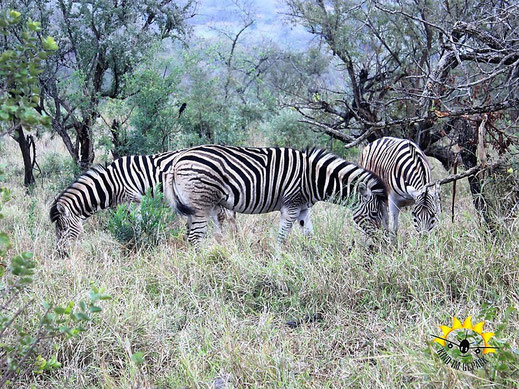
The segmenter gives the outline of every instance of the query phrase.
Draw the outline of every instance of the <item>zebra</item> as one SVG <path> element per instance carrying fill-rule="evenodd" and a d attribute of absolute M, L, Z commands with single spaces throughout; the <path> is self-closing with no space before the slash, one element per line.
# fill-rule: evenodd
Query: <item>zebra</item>
<path fill-rule="evenodd" d="M 390 231 L 396 236 L 398 229 L 398 220 L 401 207 L 412 206 L 413 224 L 417 232 L 430 232 L 437 225 L 441 209 L 439 184 L 431 185 L 431 168 L 423 151 L 413 141 L 391 137 L 383 137 L 367 145 L 363 150 L 359 164 L 378 175 L 384 182 L 389 192 L 389 203 Z"/>
<path fill-rule="evenodd" d="M 305 234 L 311 233 L 313 228 L 310 219 L 310 209 L 317 201 L 349 201 L 357 204 L 352 218 L 366 233 L 371 234 L 387 219 L 387 193 L 383 181 L 373 173 L 324 150 L 314 148 L 303 151 L 290 148 L 267 147 L 263 148 L 213 145 L 204 145 L 185 150 L 177 155 L 169 170 L 165 174 L 164 196 L 178 212 L 187 216 L 188 241 L 198 249 L 201 240 L 206 234 L 208 220 L 221 207 L 240 213 L 257 214 L 280 211 L 281 215 L 277 242 L 280 246 L 286 239 L 294 222 L 298 222 Z"/>
<path fill-rule="evenodd" d="M 181 151 L 174 151 L 151 155 L 137 155 L 121 157 L 106 166 L 97 165 L 82 174 L 53 201 L 50 210 L 50 221 L 55 224 L 58 250 L 61 254 L 66 254 L 65 249 L 72 240 L 77 239 L 83 231 L 83 221 L 101 209 L 112 208 L 120 204 L 133 202 L 140 203 L 142 197 L 151 188 L 151 195 L 156 195 L 163 183 L 163 174 L 171 165 L 174 159 Z M 217 230 L 217 239 L 221 238 L 221 226 L 225 219 L 229 220 L 234 233 L 236 229 L 235 215 L 220 207 L 213 217 Z"/>

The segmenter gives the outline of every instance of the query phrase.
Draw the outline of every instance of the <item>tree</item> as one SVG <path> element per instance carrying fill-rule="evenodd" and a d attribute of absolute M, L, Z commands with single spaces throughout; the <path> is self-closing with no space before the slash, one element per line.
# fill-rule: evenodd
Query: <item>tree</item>
<path fill-rule="evenodd" d="M 40 102 L 40 90 L 38 86 L 38 76 L 42 71 L 42 62 L 58 49 L 53 37 L 38 39 L 36 34 L 41 31 L 40 23 L 29 19 L 25 25 L 21 26 L 21 13 L 13 10 L 7 10 L 0 17 L 0 32 L 4 37 L 0 59 L 0 78 L 1 82 L 0 103 L 0 120 L 7 124 L 7 129 L 3 129 L 0 133 L 2 135 L 10 134 L 19 144 L 23 159 L 25 172 L 24 183 L 27 187 L 34 184 L 33 168 L 36 162 L 36 157 L 32 135 L 26 135 L 24 129 L 39 125 L 47 125 L 51 122 L 48 117 L 37 108 Z"/>
<path fill-rule="evenodd" d="M 169 38 L 174 39 L 182 37 L 187 29 L 185 20 L 193 15 L 195 1 L 154 0 L 143 2 L 91 0 L 31 0 L 26 2 L 25 12 L 29 15 L 37 15 L 41 20 L 43 32 L 53 31 L 60 48 L 56 56 L 48 59 L 45 72 L 40 75 L 42 93 L 41 110 L 51 117 L 53 130 L 61 137 L 71 157 L 85 170 L 94 160 L 94 139 L 92 129 L 99 116 L 100 103 L 106 98 L 123 99 L 127 98 L 126 79 L 144 58 L 155 42 Z M 118 122 L 112 122 L 115 137 L 118 132 Z"/>
<path fill-rule="evenodd" d="M 466 168 L 471 168 L 487 156 L 477 154 L 478 143 L 491 145 L 498 154 L 506 153 L 512 143 L 516 143 L 518 94 L 519 80 L 518 76 L 519 6 L 514 2 L 469 0 L 462 3 L 450 0 L 439 2 L 424 0 L 405 2 L 397 0 L 389 2 L 382 1 L 358 2 L 342 0 L 288 0 L 291 17 L 321 39 L 333 54 L 346 80 L 343 90 L 327 90 L 317 99 L 300 96 L 292 101 L 292 105 L 302 114 L 303 120 L 323 132 L 345 143 L 345 147 L 354 147 L 366 140 L 371 141 L 385 135 L 401 136 L 416 141 L 427 154 L 440 160 L 446 168 L 451 167 L 459 153 Z M 481 182 L 474 176 L 469 180 L 476 208 L 486 213 L 481 201 Z"/>

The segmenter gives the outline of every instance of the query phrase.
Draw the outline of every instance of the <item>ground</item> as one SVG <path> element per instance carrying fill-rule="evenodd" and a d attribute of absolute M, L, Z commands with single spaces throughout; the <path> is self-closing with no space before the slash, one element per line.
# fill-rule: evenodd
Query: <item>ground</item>
<path fill-rule="evenodd" d="M 48 344 L 41 352 L 56 356 L 63 366 L 53 372 L 40 375 L 29 373 L 19 378 L 20 386 L 40 388 L 249 387 L 335 387 L 340 388 L 397 387 L 518 387 L 519 273 L 517 227 L 510 225 L 508 233 L 493 238 L 480 225 L 464 183 L 457 198 L 455 223 L 451 223 L 449 188 L 444 188 L 442 219 L 435 233 L 419 237 L 413 229 L 409 212 L 403 213 L 399 240 L 396 245 L 381 244 L 370 248 L 352 224 L 351 212 L 343 207 L 320 202 L 313 211 L 314 236 L 306 238 L 295 228 L 279 254 L 274 246 L 279 214 L 238 217 L 238 237 L 227 231 L 221 245 L 210 237 L 198 254 L 180 237 L 174 236 L 153 249 L 128 251 L 112 237 L 105 226 L 110 214 L 104 211 L 85 222 L 85 234 L 65 260 L 56 255 L 54 229 L 48 218 L 49 206 L 67 178 L 60 169 L 37 179 L 37 187 L 28 195 L 22 186 L 23 170 L 15 143 L 6 139 L 0 147 L 0 162 L 6 164 L 6 185 L 14 197 L 6 206 L 0 230 L 7 230 L 15 244 L 11 252 L 32 251 L 38 264 L 33 290 L 36 300 L 64 303 L 85 298 L 92 283 L 103 287 L 114 299 L 102 302 L 103 310 L 80 337 Z M 482 369 L 466 372 L 453 370 L 436 357 L 431 335 L 441 335 L 439 325 L 451 325 L 453 315 L 462 320 L 471 315 L 474 323 L 485 320 L 485 331 L 493 331 L 503 350 L 488 357 L 490 363 Z M 57 139 L 38 143 L 39 163 L 43 170 L 68 159 Z M 285 322 L 320 314 L 323 319 L 291 328 Z M 145 362 L 136 366 L 130 355 L 142 351 Z M 435 164 L 435 176 L 446 174 Z"/>

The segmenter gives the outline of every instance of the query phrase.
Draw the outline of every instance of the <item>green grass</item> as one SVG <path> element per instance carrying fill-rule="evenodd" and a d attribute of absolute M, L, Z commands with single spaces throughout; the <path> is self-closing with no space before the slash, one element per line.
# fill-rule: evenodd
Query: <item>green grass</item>
<path fill-rule="evenodd" d="M 451 224 L 446 202 L 439 230 L 433 235 L 420 237 L 414 232 L 408 211 L 402 215 L 399 243 L 393 248 L 385 244 L 370 250 L 352 224 L 351 213 L 342 207 L 321 203 L 313 210 L 314 236 L 307 239 L 295 227 L 280 255 L 276 255 L 275 243 L 278 215 L 238 216 L 239 235 L 233 238 L 228 230 L 221 246 L 211 237 L 198 254 L 181 238 L 172 238 L 153 249 L 128 251 L 111 236 L 106 227 L 106 214 L 95 215 L 85 223 L 85 233 L 68 258 L 60 259 L 54 251 L 55 236 L 47 214 L 59 177 L 47 178 L 28 198 L 20 184 L 22 177 L 18 152 L 11 143 L 3 146 L 10 149 L 6 184 L 12 191 L 14 199 L 6 205 L 1 229 L 9 232 L 15 245 L 11 252 L 33 251 L 39 264 L 33 287 L 37 299 L 64 301 L 83 299 L 91 281 L 107 290 L 114 300 L 103 302 L 103 310 L 81 337 L 48 346 L 47 356 L 56 355 L 63 366 L 55 372 L 20 377 L 20 386 L 69 388 L 210 387 L 217 377 L 228 379 L 231 387 L 308 388 L 429 387 L 519 387 L 518 325 L 519 291 L 519 244 L 515 238 L 494 239 L 481 231 L 465 190 L 458 203 L 456 223 Z M 486 331 L 496 332 L 496 338 L 503 343 L 502 354 L 490 355 L 488 367 L 469 373 L 450 369 L 435 356 L 430 334 L 440 334 L 439 324 L 451 325 L 452 314 L 462 320 L 472 314 L 474 323 L 486 319 Z M 324 320 L 290 329 L 285 322 L 320 312 Z M 130 356 L 142 351 L 145 361 L 138 367 Z"/>

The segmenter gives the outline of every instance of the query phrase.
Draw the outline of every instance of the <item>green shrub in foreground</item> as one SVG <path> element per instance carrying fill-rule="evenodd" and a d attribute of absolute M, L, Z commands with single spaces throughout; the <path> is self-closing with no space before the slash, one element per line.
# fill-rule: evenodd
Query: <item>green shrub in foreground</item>
<path fill-rule="evenodd" d="M 133 203 L 129 205 L 124 204 L 117 207 L 116 210 L 111 212 L 111 216 L 108 222 L 108 229 L 115 238 L 121 243 L 129 248 L 147 248 L 156 246 L 171 235 L 178 235 L 178 230 L 171 227 L 171 223 L 175 220 L 175 215 L 172 210 L 163 200 L 163 195 L 160 191 L 153 197 L 150 190 L 142 197 L 140 205 Z"/>
<path fill-rule="evenodd" d="M 23 376 L 29 371 L 40 374 L 44 371 L 52 371 L 62 366 L 55 356 L 46 358 L 40 354 L 43 344 L 61 338 L 75 337 L 85 330 L 84 325 L 91 320 L 90 314 L 98 313 L 102 309 L 95 304 L 100 300 L 112 298 L 104 294 L 104 290 L 92 286 L 89 302 L 79 301 L 79 310 L 72 301 L 62 307 L 43 300 L 41 309 L 34 309 L 33 304 L 36 298 L 31 289 L 36 265 L 32 253 L 24 252 L 11 258 L 9 266 L 7 266 L 7 254 L 12 245 L 10 238 L 6 233 L 0 231 L 0 387 L 10 384 L 18 376 Z M 3 204 L 9 200 L 9 191 L 4 188 L 0 188 L 0 213 Z M 3 173 L 0 169 L 0 178 Z"/>

